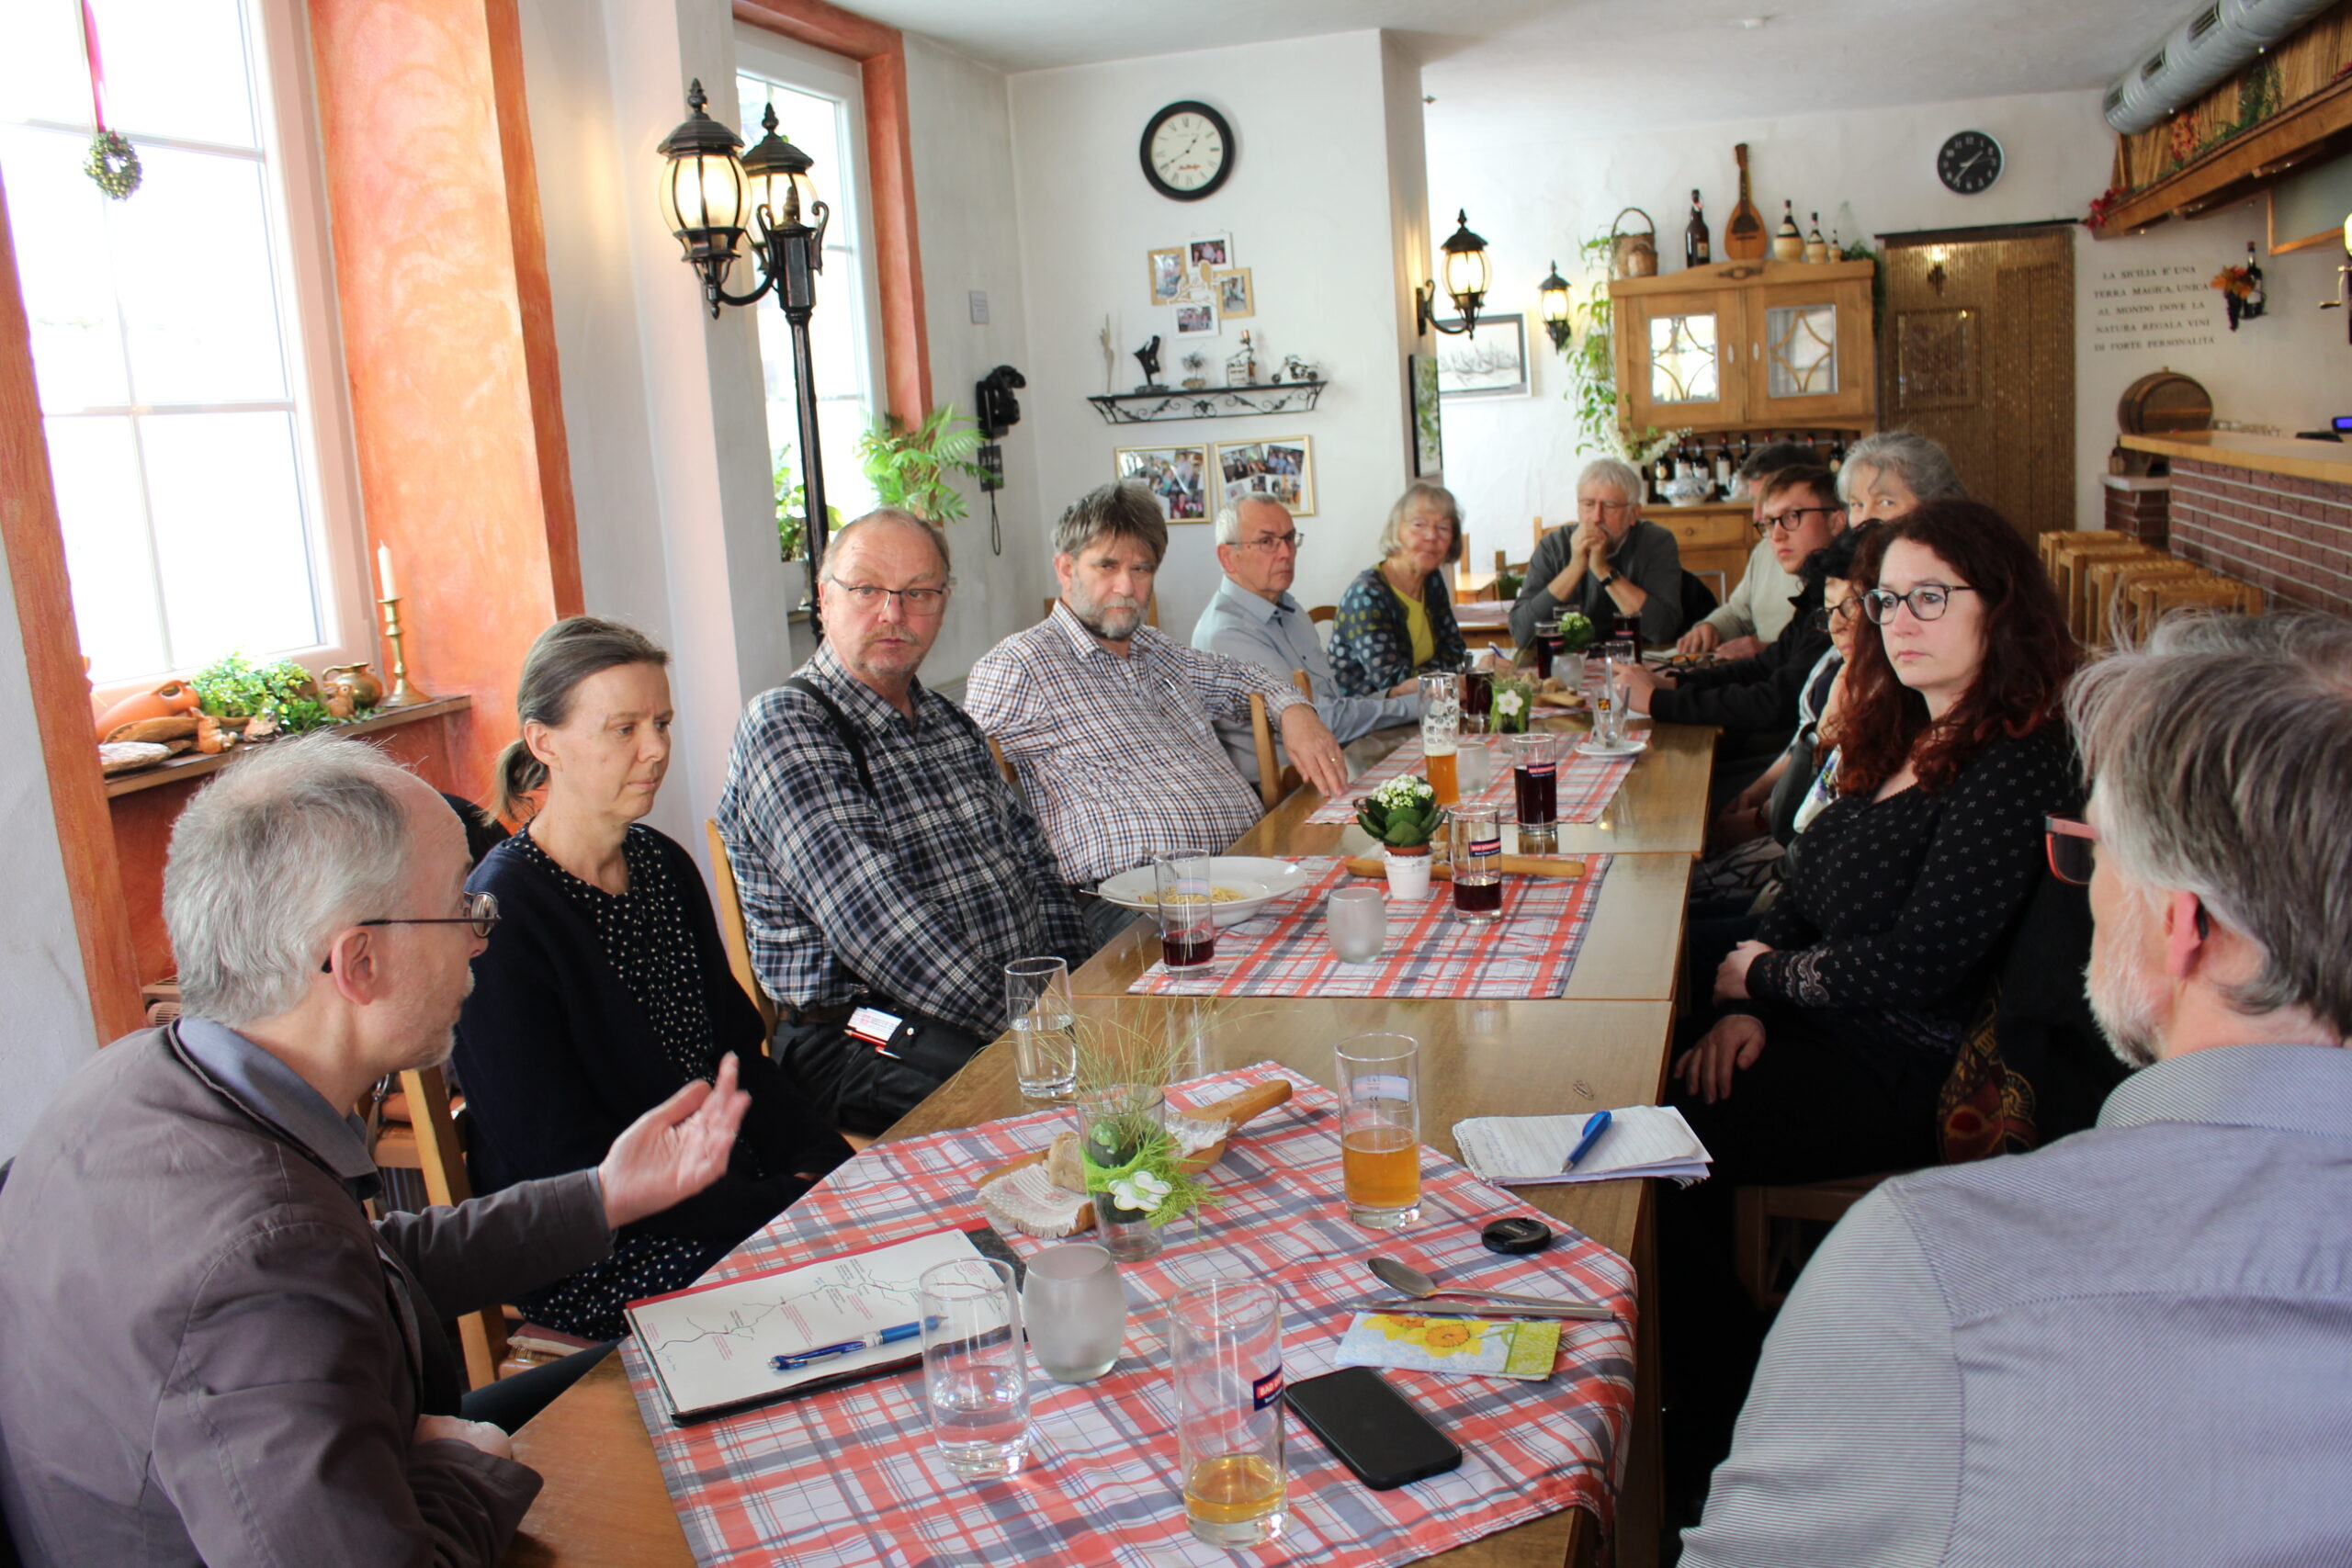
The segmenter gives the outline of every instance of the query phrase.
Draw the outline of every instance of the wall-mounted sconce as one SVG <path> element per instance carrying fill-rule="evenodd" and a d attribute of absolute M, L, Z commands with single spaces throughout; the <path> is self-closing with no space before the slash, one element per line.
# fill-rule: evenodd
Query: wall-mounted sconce
<path fill-rule="evenodd" d="M 1568 348 L 1572 336 L 1570 308 L 1570 285 L 1559 274 L 1555 259 L 1548 275 L 1539 285 L 1542 318 L 1555 351 L 1565 352 Z"/>
<path fill-rule="evenodd" d="M 1928 256 L 1931 265 L 1926 276 L 1926 280 L 1939 297 L 1942 296 L 1949 276 L 1945 265 L 1949 258 L 1947 250 L 1942 245 L 1929 248 Z"/>
<path fill-rule="evenodd" d="M 828 530 L 808 325 L 830 209 L 816 195 L 809 173 L 815 160 L 777 133 L 777 118 L 771 103 L 763 117 L 763 138 L 745 153 L 739 135 L 706 114 L 707 95 L 696 78 L 686 95 L 691 114 L 659 146 L 667 163 L 658 195 L 663 216 L 701 280 L 704 298 L 715 320 L 724 305 L 749 306 L 774 291 L 791 328 L 797 396 L 797 424 L 806 502 L 808 594 L 803 605 L 818 636 L 816 591 Z M 762 281 L 752 292 L 738 296 L 726 292 L 725 279 L 748 232 Z"/>
<path fill-rule="evenodd" d="M 1416 296 L 1419 328 L 1425 333 L 1433 330 L 1450 334 L 1475 335 L 1476 322 L 1490 281 L 1490 271 L 1486 241 L 1466 228 L 1466 209 L 1457 213 L 1457 230 L 1442 246 L 1444 257 L 1442 269 L 1447 294 L 1462 321 L 1459 327 L 1446 327 L 1440 323 L 1432 309 L 1437 285 L 1434 281 L 1425 282 Z"/>

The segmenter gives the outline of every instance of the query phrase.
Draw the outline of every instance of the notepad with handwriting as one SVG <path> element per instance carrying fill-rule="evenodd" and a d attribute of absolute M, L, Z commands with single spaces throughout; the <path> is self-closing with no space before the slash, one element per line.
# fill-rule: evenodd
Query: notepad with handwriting
<path fill-rule="evenodd" d="M 1711 1156 L 1680 1112 L 1673 1107 L 1638 1106 L 1613 1111 L 1611 1126 L 1573 1171 L 1562 1171 L 1590 1114 L 1474 1118 L 1455 1123 L 1453 1130 L 1465 1165 L 1483 1179 L 1499 1185 L 1526 1185 L 1657 1177 L 1669 1179 L 1686 1186 L 1707 1176 Z"/>

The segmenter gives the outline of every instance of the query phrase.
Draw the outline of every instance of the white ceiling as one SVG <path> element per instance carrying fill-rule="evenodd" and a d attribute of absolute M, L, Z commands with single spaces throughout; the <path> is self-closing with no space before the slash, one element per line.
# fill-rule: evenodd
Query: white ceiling
<path fill-rule="evenodd" d="M 1423 62 L 1432 139 L 1484 141 L 1503 126 L 1519 137 L 1670 124 L 2104 86 L 2192 7 L 2188 0 L 849 0 L 855 10 L 1012 73 L 1384 27 L 1402 38 Z M 1739 21 L 1761 14 L 1770 20 L 1751 30 Z"/>

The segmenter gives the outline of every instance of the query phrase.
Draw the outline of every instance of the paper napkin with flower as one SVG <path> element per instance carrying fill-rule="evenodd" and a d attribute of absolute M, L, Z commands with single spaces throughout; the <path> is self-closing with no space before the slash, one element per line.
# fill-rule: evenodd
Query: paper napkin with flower
<path fill-rule="evenodd" d="M 1380 1313 L 1356 1314 L 1335 1356 L 1338 1366 L 1366 1366 L 1541 1381 L 1552 1377 L 1564 1325 L 1559 1320 L 1522 1321 Z"/>

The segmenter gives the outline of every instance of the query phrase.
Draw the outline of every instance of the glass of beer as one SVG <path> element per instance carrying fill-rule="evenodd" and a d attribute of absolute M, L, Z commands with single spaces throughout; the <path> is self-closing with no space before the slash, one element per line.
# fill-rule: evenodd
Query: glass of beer
<path fill-rule="evenodd" d="M 1179 1461 L 1190 1529 L 1195 1539 L 1217 1548 L 1247 1550 L 1273 1542 L 1282 1533 L 1286 1477 L 1283 1449 L 1281 1305 L 1272 1287 L 1260 1280 L 1227 1278 L 1188 1287 L 1169 1299 L 1170 1363 L 1176 1411 Z"/>
<path fill-rule="evenodd" d="M 1214 957 L 1216 935 L 1209 855 L 1191 853 L 1154 856 L 1156 905 L 1164 964 L 1169 970 L 1179 975 L 1204 976 Z"/>
<path fill-rule="evenodd" d="M 1340 1105 L 1344 1196 L 1351 1220 L 1369 1229 L 1394 1229 L 1419 1217 L 1418 1041 L 1398 1033 L 1365 1033 L 1343 1039 L 1335 1048 Z"/>
<path fill-rule="evenodd" d="M 1465 924 L 1490 925 L 1500 919 L 1502 906 L 1499 809 L 1488 804 L 1460 807 L 1452 815 L 1452 886 L 1455 913 Z"/>
<path fill-rule="evenodd" d="M 1461 725 L 1461 677 L 1453 672 L 1424 674 L 1419 679 L 1422 708 L 1421 723 L 1427 776 L 1440 805 L 1451 807 L 1458 800 L 1457 749 Z"/>

